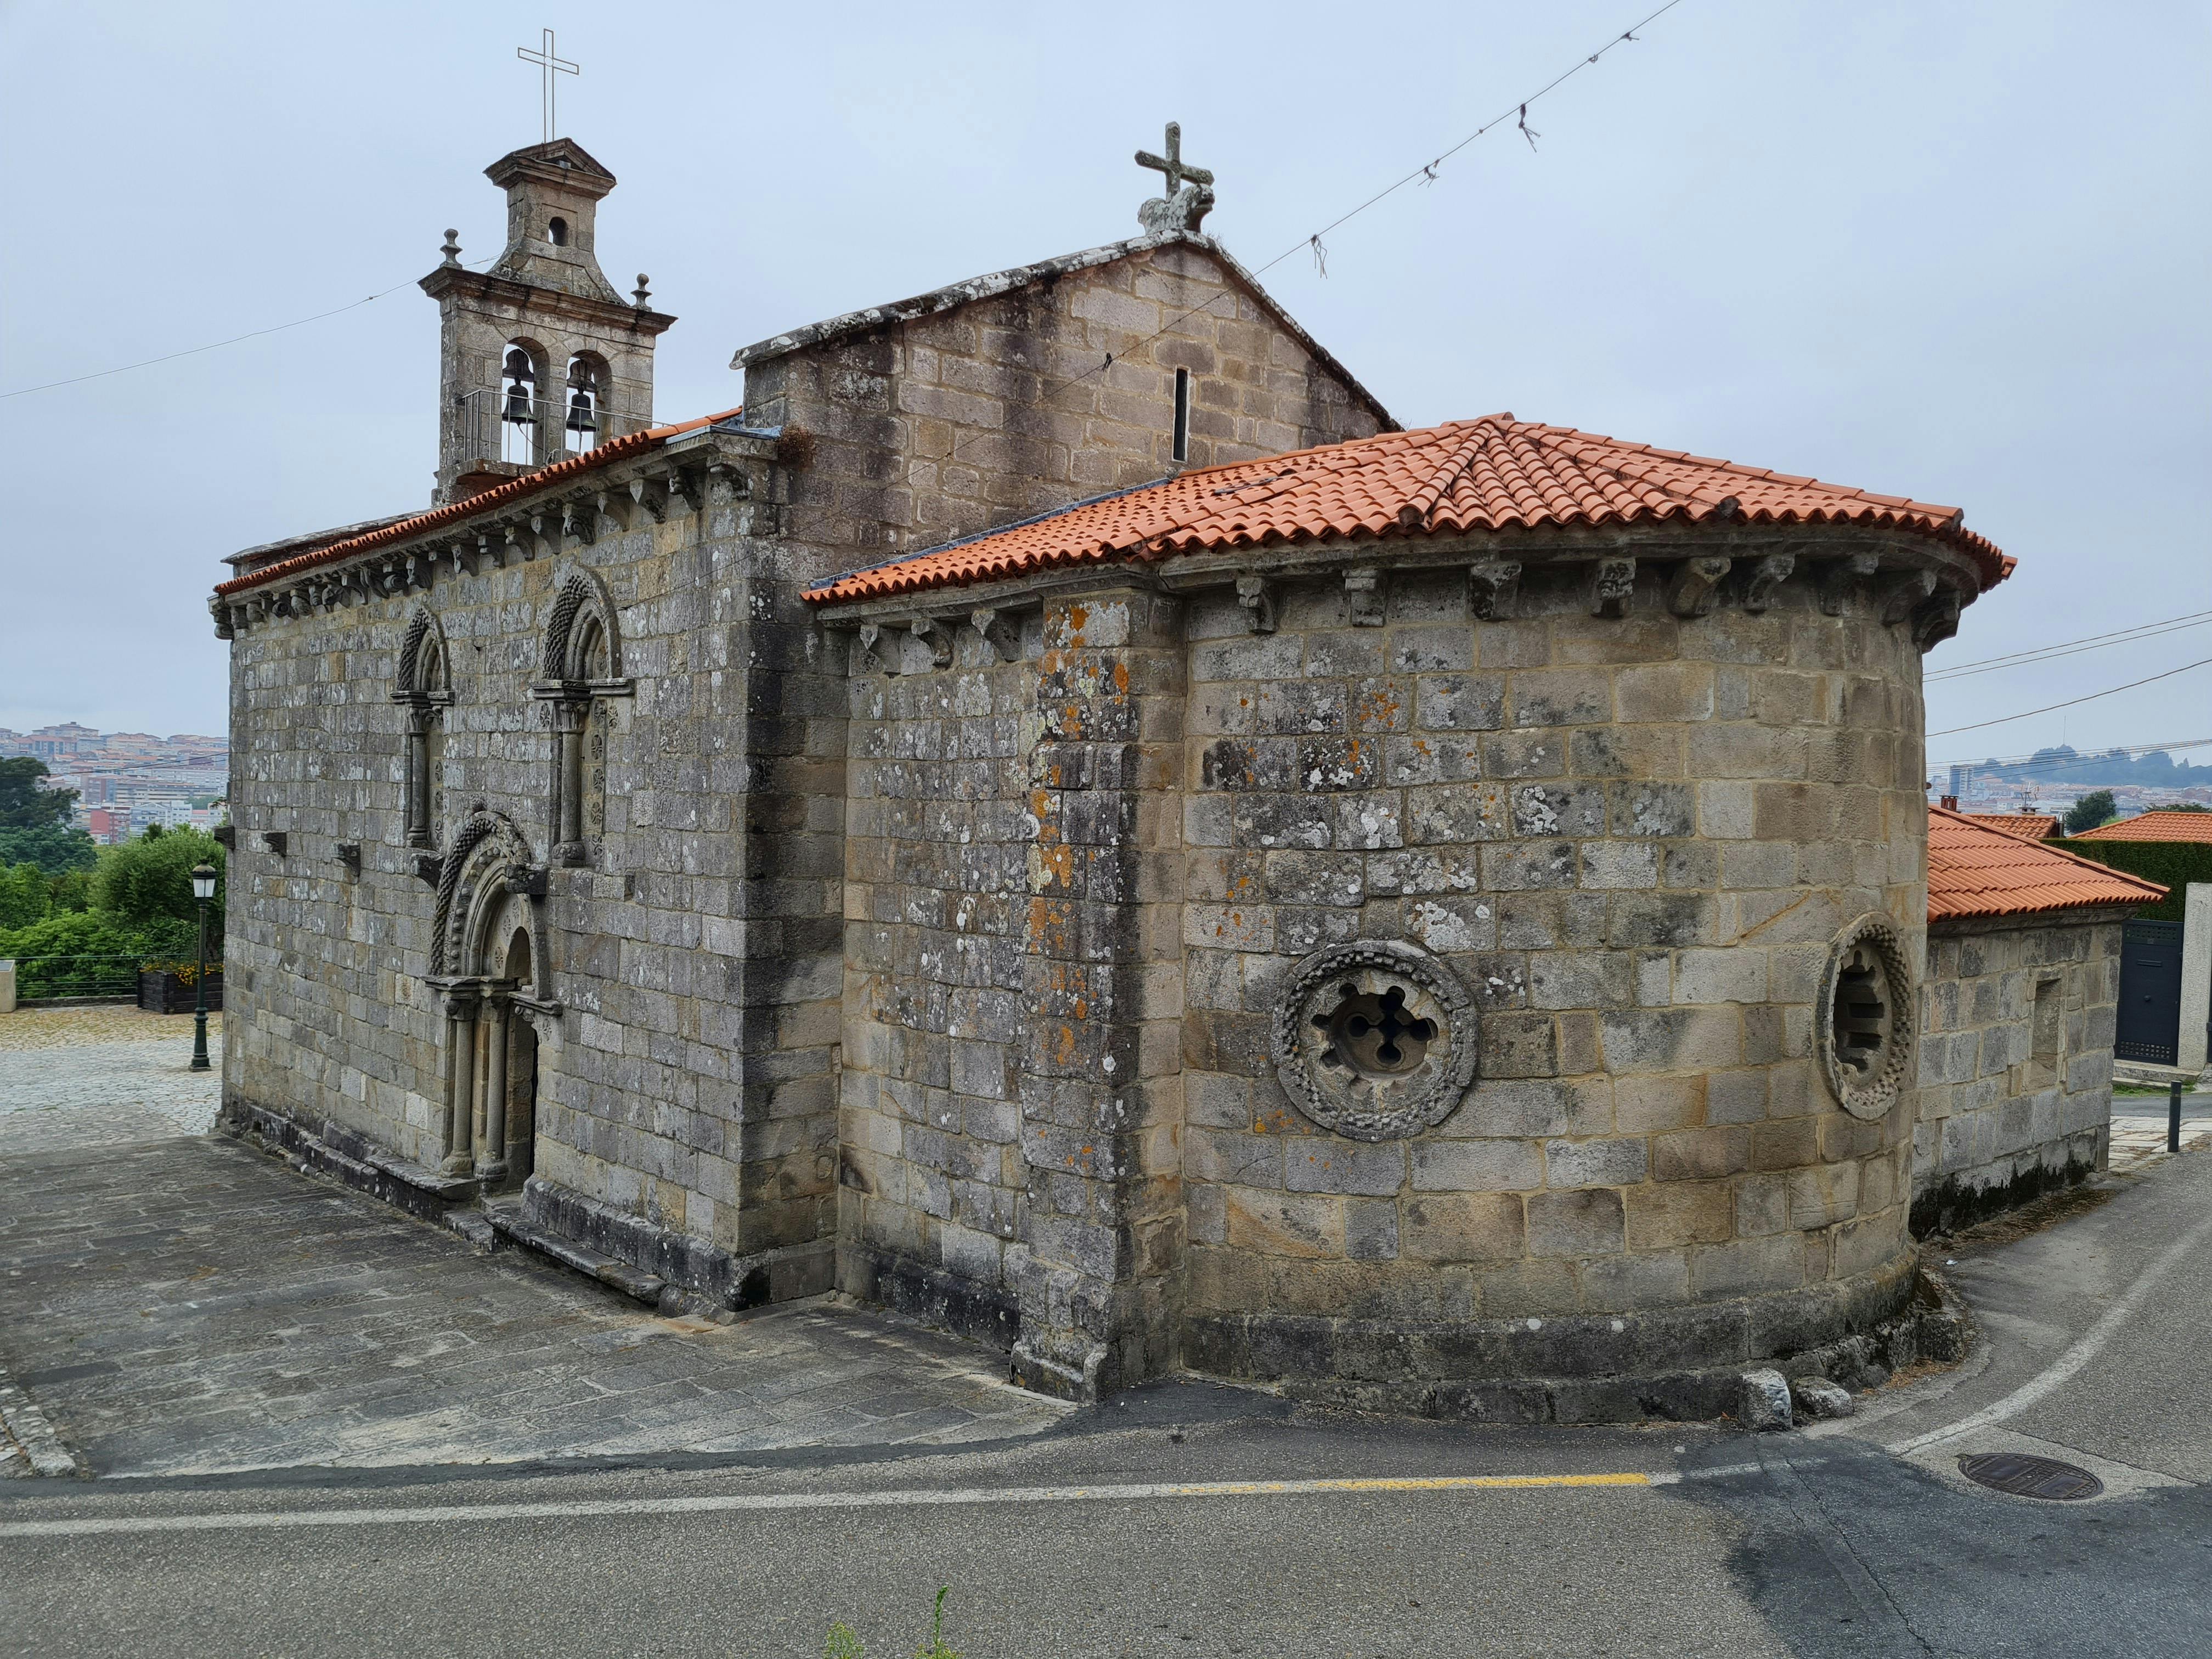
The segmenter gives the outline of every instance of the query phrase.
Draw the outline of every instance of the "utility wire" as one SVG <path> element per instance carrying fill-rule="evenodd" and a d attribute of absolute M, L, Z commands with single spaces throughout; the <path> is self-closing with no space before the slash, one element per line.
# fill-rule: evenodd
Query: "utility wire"
<path fill-rule="evenodd" d="M 1929 738 L 1957 733 L 2015 721 L 2099 699 L 2167 678 L 2212 663 L 2211 657 L 2134 682 L 2021 714 L 1928 733 Z"/>
<path fill-rule="evenodd" d="M 2003 670 L 2123 643 L 2130 643 L 2212 622 L 2212 611 L 2146 623 L 2114 632 L 1931 671 L 1925 678 L 1927 683 Z"/>
<path fill-rule="evenodd" d="M 1506 109 L 1434 157 L 1309 235 L 1303 237 L 1251 272 L 1256 278 L 1297 252 L 1312 251 L 1322 276 L 1326 276 L 1322 237 L 1408 185 L 1419 181 L 1434 183 L 1437 167 L 1499 125 L 1517 120 L 1524 131 L 1527 107 L 1622 44 L 1634 41 L 1636 33 L 1680 3 L 1681 0 L 1669 0 L 1524 98 L 1517 99 Z M 1153 334 L 1118 353 L 1109 353 L 1098 365 L 1048 388 L 1042 397 L 1046 400 L 1069 387 L 1104 371 L 1115 359 L 1144 349 L 1191 316 L 1197 314 L 1231 292 L 1225 289 L 1170 320 Z"/>
<path fill-rule="evenodd" d="M 364 306 L 416 283 L 421 279 L 409 279 L 356 301 L 315 314 L 206 344 L 128 364 L 43 384 L 0 392 L 0 400 L 100 379 L 163 363 L 313 323 Z M 499 256 L 466 263 L 475 266 L 492 264 Z"/>

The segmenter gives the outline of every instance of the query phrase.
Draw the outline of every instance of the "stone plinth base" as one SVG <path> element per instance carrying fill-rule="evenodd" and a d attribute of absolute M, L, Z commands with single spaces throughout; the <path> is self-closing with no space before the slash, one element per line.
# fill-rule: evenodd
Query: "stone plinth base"
<path fill-rule="evenodd" d="M 875 1304 L 1002 1351 L 1012 1350 L 1020 1330 L 1020 1316 L 1014 1295 L 863 1245 L 846 1244 L 837 1251 L 837 1289 L 857 1300 Z"/>
<path fill-rule="evenodd" d="M 718 1309 L 737 1310 L 823 1293 L 834 1286 L 835 1243 L 823 1240 L 739 1255 L 695 1236 L 681 1233 L 535 1175 L 524 1184 L 523 1216 L 534 1227 L 625 1263 Z"/>
<path fill-rule="evenodd" d="M 353 1130 L 334 1122 L 309 1123 L 274 1108 L 233 1101 L 225 1104 L 219 1126 L 226 1132 L 293 1164 L 296 1169 L 322 1174 L 424 1219 L 438 1220 L 453 1206 L 475 1200 L 482 1184 L 471 1176 L 447 1176 L 401 1158 Z"/>
<path fill-rule="evenodd" d="M 1276 1382 L 1292 1396 L 1370 1410 L 1453 1419 L 1532 1422 L 1693 1420 L 1729 1414 L 1742 1370 L 1771 1364 L 1790 1375 L 1820 1375 L 1851 1386 L 1922 1358 L 1950 1359 L 1963 1354 L 1964 1316 L 1906 1253 L 1885 1269 L 1852 1279 L 1725 1302 L 1618 1314 L 1464 1321 L 1389 1321 L 1256 1314 L 1188 1316 L 1183 1325 L 1185 1360 L 1193 1370 L 1231 1379 Z"/>

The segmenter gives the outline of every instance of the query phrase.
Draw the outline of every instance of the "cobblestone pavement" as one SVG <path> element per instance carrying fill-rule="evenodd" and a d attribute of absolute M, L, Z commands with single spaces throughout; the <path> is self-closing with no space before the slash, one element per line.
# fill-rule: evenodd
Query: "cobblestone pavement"
<path fill-rule="evenodd" d="M 211 1118 L 216 1097 L 186 1073 L 187 1046 L 119 1041 L 0 1056 L 0 1381 L 13 1379 L 95 1474 L 187 1474 L 308 1465 L 389 1466 L 887 1443 L 943 1444 L 1032 1434 L 1060 1420 L 1068 1408 L 1007 1385 L 1004 1358 L 894 1317 L 821 1302 L 772 1310 L 733 1325 L 662 1318 L 599 1285 L 521 1253 L 477 1255 L 458 1237 L 224 1139 L 187 1134 Z"/>
<path fill-rule="evenodd" d="M 196 1073 L 189 1069 L 192 1044 L 191 1017 L 150 1015 L 127 1007 L 27 1010 L 0 1017 L 0 1158 L 64 1149 L 112 1146 L 208 1133 L 220 1103 L 221 1016 L 210 1017 L 210 1070 Z"/>

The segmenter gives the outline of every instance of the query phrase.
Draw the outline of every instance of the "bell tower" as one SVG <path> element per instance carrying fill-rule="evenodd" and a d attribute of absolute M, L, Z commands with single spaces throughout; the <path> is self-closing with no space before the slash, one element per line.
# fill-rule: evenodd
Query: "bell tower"
<path fill-rule="evenodd" d="M 676 318 L 651 309 L 644 275 L 629 302 L 609 283 L 596 258 L 596 208 L 617 181 L 573 140 L 561 138 L 514 151 L 487 168 L 487 176 L 507 195 L 507 227 L 505 250 L 488 271 L 472 272 L 461 264 L 455 231 L 447 231 L 443 263 L 420 284 L 439 303 L 441 319 L 441 437 L 434 503 L 446 504 L 652 424 L 653 343 Z"/>

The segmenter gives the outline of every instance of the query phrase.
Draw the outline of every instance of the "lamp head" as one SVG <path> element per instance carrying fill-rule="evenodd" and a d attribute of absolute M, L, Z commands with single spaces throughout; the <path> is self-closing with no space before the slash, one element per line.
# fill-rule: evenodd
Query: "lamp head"
<path fill-rule="evenodd" d="M 195 900 L 204 902 L 213 898 L 217 879 L 217 872 L 210 866 L 204 863 L 195 866 L 190 873 L 193 896 Z"/>

